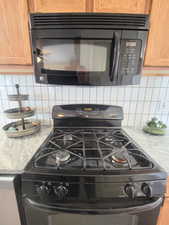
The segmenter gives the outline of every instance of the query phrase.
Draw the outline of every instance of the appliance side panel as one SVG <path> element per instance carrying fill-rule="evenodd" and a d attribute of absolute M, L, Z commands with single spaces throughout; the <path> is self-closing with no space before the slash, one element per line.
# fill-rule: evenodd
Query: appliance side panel
<path fill-rule="evenodd" d="M 9 176 L 0 176 L 0 224 L 3 225 L 21 225 L 19 213 L 16 196 L 15 194 L 14 181 L 15 176 L 13 175 Z"/>

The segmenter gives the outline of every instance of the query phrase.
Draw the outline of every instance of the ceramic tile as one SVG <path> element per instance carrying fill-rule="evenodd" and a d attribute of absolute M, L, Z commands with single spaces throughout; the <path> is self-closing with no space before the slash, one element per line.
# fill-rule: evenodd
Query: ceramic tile
<path fill-rule="evenodd" d="M 117 101 L 123 101 L 124 99 L 125 91 L 124 93 L 124 88 L 122 87 L 120 87 L 118 88 Z"/>
<path fill-rule="evenodd" d="M 158 76 L 155 76 L 153 80 L 154 80 L 154 84 L 153 87 L 161 87 L 162 83 L 162 77 Z"/>
<path fill-rule="evenodd" d="M 146 87 L 147 85 L 147 83 L 148 77 L 146 77 L 142 76 L 141 78 L 140 85 L 138 86 L 142 87 Z"/>
<path fill-rule="evenodd" d="M 147 87 L 145 91 L 145 99 L 143 100 L 147 101 L 151 101 L 152 99 L 152 94 L 153 88 L 149 87 Z"/>

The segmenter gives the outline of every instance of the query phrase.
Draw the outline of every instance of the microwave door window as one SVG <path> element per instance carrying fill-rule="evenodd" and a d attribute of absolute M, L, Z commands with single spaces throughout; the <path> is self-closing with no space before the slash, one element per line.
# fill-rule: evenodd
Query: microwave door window
<path fill-rule="evenodd" d="M 42 50 L 43 58 L 44 69 L 49 70 L 65 70 L 74 71 L 73 65 L 75 65 L 76 61 L 76 55 L 72 45 L 66 44 L 57 44 L 53 45 L 49 45 L 43 46 Z"/>
<path fill-rule="evenodd" d="M 107 54 L 107 46 L 105 46 L 101 43 L 95 40 L 85 40 L 83 41 L 79 40 L 75 40 L 69 41 L 71 40 L 59 41 L 57 40 L 51 41 L 51 39 L 49 43 L 47 42 L 43 44 L 42 49 L 43 59 L 44 69 L 53 70 L 75 71 L 98 72 L 103 72 L 106 70 Z"/>
<path fill-rule="evenodd" d="M 67 81 L 67 84 L 75 83 L 80 84 L 100 84 L 104 83 L 105 79 L 109 79 L 109 68 L 110 62 L 109 64 L 110 58 L 111 40 L 89 39 L 76 39 L 72 40 L 68 39 L 40 39 L 40 47 L 43 61 L 42 64 L 43 70 L 46 70 L 49 75 L 50 73 L 49 79 L 53 79 L 56 83 L 65 84 Z"/>
<path fill-rule="evenodd" d="M 106 69 L 107 51 L 107 48 L 104 46 L 97 45 L 95 44 L 85 43 L 80 45 L 80 63 L 85 70 L 91 72 L 104 72 Z"/>

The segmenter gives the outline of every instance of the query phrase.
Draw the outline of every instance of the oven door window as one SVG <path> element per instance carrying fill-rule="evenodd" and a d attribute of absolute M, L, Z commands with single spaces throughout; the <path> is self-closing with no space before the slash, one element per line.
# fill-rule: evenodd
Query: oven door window
<path fill-rule="evenodd" d="M 104 225 L 102 224 L 109 225 L 136 225 L 137 223 L 137 216 L 133 216 L 125 214 L 117 215 L 87 215 L 69 214 L 59 214 L 57 215 L 48 217 L 48 224 L 51 225 L 66 225 L 70 224 L 75 225 Z"/>
<path fill-rule="evenodd" d="M 37 52 L 36 62 L 41 68 L 41 72 L 47 74 L 49 83 L 56 83 L 60 82 L 64 84 L 70 81 L 75 83 L 88 84 L 96 83 L 98 80 L 101 84 L 105 79 L 109 79 L 110 67 L 111 50 L 112 46 L 112 40 L 94 39 L 40 39 L 38 42 L 39 49 L 38 47 Z"/>
<path fill-rule="evenodd" d="M 143 224 L 138 224 L 138 216 L 136 215 L 130 215 L 126 213 L 107 215 L 93 215 L 70 213 L 54 212 L 46 210 L 37 210 L 34 208 L 25 207 L 26 211 L 25 210 L 26 218 L 26 225 L 71 225 L 104 225 L 141 225 Z"/>

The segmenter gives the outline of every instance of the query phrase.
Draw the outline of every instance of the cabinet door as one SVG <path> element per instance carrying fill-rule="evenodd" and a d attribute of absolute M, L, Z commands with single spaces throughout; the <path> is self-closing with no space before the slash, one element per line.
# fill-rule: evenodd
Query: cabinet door
<path fill-rule="evenodd" d="M 153 0 L 151 14 L 150 23 L 151 21 L 151 26 L 149 34 L 148 43 L 147 48 L 145 61 L 145 65 L 150 66 L 169 66 L 169 40 L 168 42 L 169 34 L 169 23 L 168 25 L 169 17 L 169 1 L 167 0 Z"/>
<path fill-rule="evenodd" d="M 32 12 L 85 12 L 86 10 L 86 0 L 29 0 L 30 8 Z"/>
<path fill-rule="evenodd" d="M 169 198 L 166 198 L 164 202 L 164 204 L 162 208 L 161 207 L 160 215 L 159 216 L 157 225 L 168 225 L 169 223 Z"/>
<path fill-rule="evenodd" d="M 10 175 L 6 176 L 1 174 L 0 177 L 0 203 L 1 201 L 0 208 L 0 224 L 3 225 L 21 225 L 21 223 L 18 209 L 17 205 L 17 201 L 16 196 L 14 184 L 15 175 Z"/>
<path fill-rule="evenodd" d="M 30 44 L 29 40 L 28 21 L 28 12 L 27 1 L 25 0 L 0 0 L 0 20 L 1 18 L 0 27 L 0 64 L 31 64 L 31 59 Z"/>
<path fill-rule="evenodd" d="M 148 15 L 150 8 L 150 0 L 94 0 L 94 12 L 102 12 L 119 13 L 147 13 Z"/>

